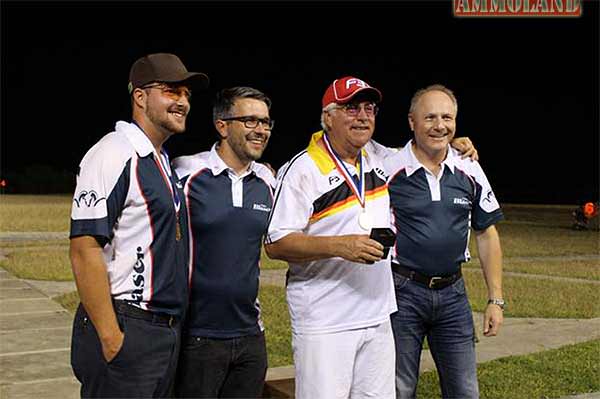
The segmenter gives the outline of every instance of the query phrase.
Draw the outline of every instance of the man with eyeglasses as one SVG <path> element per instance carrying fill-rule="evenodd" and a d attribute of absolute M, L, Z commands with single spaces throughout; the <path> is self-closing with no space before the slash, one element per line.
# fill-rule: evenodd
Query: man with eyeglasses
<path fill-rule="evenodd" d="M 389 315 L 396 310 L 391 272 L 388 261 L 382 259 L 384 246 L 368 237 L 372 227 L 390 227 L 389 198 L 381 160 L 365 148 L 374 131 L 377 106 L 381 99 L 381 92 L 357 77 L 343 77 L 330 84 L 322 99 L 321 123 L 323 130 L 313 134 L 309 146 L 280 169 L 275 201 L 268 230 L 265 249 L 270 257 L 288 261 L 287 300 L 291 316 L 292 338 L 296 376 L 296 399 L 365 397 L 392 398 L 394 394 L 394 345 Z"/>
<path fill-rule="evenodd" d="M 162 145 L 170 136 L 184 132 L 186 119 L 190 111 L 191 87 L 207 88 L 209 78 L 203 73 L 189 72 L 176 55 L 164 53 L 148 54 L 134 62 L 130 70 L 128 87 L 132 106 L 132 122 L 118 121 L 114 132 L 107 134 L 87 152 L 80 164 L 71 215 L 70 254 L 73 271 L 81 302 L 74 318 L 71 352 L 71 363 L 75 375 L 81 383 L 81 397 L 148 397 L 163 398 L 171 394 L 179 352 L 181 321 L 188 304 L 188 267 L 187 214 L 182 191 L 170 169 L 168 156 Z"/>
<path fill-rule="evenodd" d="M 234 87 L 218 92 L 213 109 L 213 122 L 221 140 L 209 151 L 177 158 L 174 162 L 175 169 L 183 184 L 189 215 L 191 290 L 190 305 L 184 329 L 184 341 L 181 354 L 176 387 L 176 397 L 211 398 L 261 398 L 267 367 L 267 354 L 258 298 L 261 246 L 273 200 L 272 195 L 275 179 L 269 168 L 255 161 L 261 157 L 268 143 L 274 123 L 269 114 L 271 100 L 260 91 L 249 87 Z"/>

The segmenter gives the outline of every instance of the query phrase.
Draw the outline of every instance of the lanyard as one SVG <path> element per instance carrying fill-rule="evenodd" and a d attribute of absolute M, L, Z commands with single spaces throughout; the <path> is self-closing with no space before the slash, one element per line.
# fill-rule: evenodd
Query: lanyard
<path fill-rule="evenodd" d="M 181 203 L 175 182 L 169 166 L 169 159 L 167 153 L 162 148 L 158 156 L 159 160 L 158 165 L 164 180 L 168 187 L 172 195 L 173 199 L 174 206 L 177 213 L 179 212 Z"/>
<path fill-rule="evenodd" d="M 350 187 L 364 211 L 365 205 L 365 194 L 364 173 L 364 169 L 362 161 L 362 149 L 359 153 L 358 157 L 360 169 L 359 177 L 357 184 L 350 174 L 344 163 L 331 146 L 326 133 L 323 137 L 328 154 L 336 166 L 337 170 L 341 173 L 349 187 Z"/>

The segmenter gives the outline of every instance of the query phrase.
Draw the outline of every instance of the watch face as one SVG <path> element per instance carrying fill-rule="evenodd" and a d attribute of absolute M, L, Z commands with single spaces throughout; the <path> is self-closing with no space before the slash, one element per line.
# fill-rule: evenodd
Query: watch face
<path fill-rule="evenodd" d="M 502 309 L 504 309 L 505 305 L 505 301 L 500 299 L 491 299 L 487 302 L 490 304 L 494 304 L 498 306 Z"/>

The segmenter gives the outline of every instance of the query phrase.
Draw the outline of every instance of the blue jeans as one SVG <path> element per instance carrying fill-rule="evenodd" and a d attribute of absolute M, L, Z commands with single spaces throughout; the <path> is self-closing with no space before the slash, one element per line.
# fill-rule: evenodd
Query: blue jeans
<path fill-rule="evenodd" d="M 267 368 L 267 353 L 264 332 L 257 335 L 244 336 L 235 338 L 222 339 L 190 336 L 184 338 L 180 355 L 175 388 L 175 396 L 182 398 L 261 398 L 263 390 Z"/>
<path fill-rule="evenodd" d="M 476 369 L 476 363 L 474 327 L 471 310 L 466 293 L 463 278 L 440 290 L 434 290 L 397 274 L 393 273 L 398 311 L 391 316 L 396 348 L 396 399 L 415 398 L 419 373 L 420 359 L 424 337 L 427 337 L 431 353 L 437 367 L 443 398 L 479 398 L 479 393 Z"/>

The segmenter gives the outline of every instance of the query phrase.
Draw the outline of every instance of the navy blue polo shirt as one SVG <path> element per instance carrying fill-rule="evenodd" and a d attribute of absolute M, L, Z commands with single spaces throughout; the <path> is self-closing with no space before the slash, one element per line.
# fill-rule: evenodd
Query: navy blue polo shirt
<path fill-rule="evenodd" d="M 142 130 L 136 124 L 118 121 L 114 131 L 105 136 L 88 151 L 81 162 L 72 207 L 70 237 L 94 236 L 101 245 L 113 298 L 123 300 L 143 309 L 179 316 L 183 314 L 187 306 L 188 296 L 188 243 L 185 234 L 177 235 L 177 221 L 184 233 L 187 229 L 187 215 L 183 201 L 183 191 L 172 174 L 166 152 L 158 153 Z"/>
<path fill-rule="evenodd" d="M 503 219 L 501 210 L 488 181 L 479 163 L 466 159 L 461 159 L 457 151 L 449 147 L 447 158 L 443 161 L 441 170 L 437 177 L 428 171 L 417 159 L 412 150 L 412 140 L 402 150 L 386 158 L 384 165 L 389 174 L 388 187 L 393 215 L 393 223 L 397 232 L 396 244 L 392 252 L 392 261 L 429 276 L 440 276 L 452 274 L 458 271 L 461 263 L 470 260 L 468 245 L 471 226 L 475 230 L 483 230 Z"/>
<path fill-rule="evenodd" d="M 210 151 L 175 159 L 174 164 L 177 173 L 184 185 L 184 192 L 189 214 L 191 293 L 189 311 L 184 329 L 189 335 L 218 338 L 230 338 L 256 334 L 263 330 L 258 299 L 259 277 L 259 267 L 262 240 L 266 230 L 269 213 L 273 203 L 272 190 L 275 180 L 270 170 L 262 164 L 252 163 L 246 173 L 238 177 L 217 154 L 216 145 Z"/>

